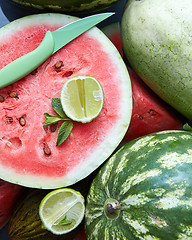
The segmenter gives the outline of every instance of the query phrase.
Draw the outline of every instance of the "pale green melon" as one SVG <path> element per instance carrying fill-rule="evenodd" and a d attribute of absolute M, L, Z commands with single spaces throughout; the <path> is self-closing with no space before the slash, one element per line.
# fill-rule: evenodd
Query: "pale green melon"
<path fill-rule="evenodd" d="M 134 69 L 140 76 L 159 96 L 189 119 L 192 120 L 192 13 L 192 1 L 188 0 L 143 0 L 139 1 L 133 0 L 128 0 L 124 10 L 124 13 L 122 19 L 122 38 L 124 51 L 130 63 Z"/>

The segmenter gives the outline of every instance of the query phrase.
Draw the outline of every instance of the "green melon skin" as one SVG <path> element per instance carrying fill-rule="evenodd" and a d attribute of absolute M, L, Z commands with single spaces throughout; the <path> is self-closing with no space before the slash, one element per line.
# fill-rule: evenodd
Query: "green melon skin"
<path fill-rule="evenodd" d="M 107 8 L 112 5 L 120 1 L 121 0 L 69 0 L 42 0 L 11 0 L 14 2 L 19 4 L 23 6 L 35 8 L 36 9 L 40 9 L 45 10 L 45 9 L 49 10 L 53 10 L 59 12 L 69 13 L 74 12 L 96 11 L 101 10 Z"/>
<path fill-rule="evenodd" d="M 143 0 L 139 1 L 133 0 L 128 0 L 122 17 L 122 31 L 121 33 L 125 54 L 133 68 L 149 87 L 168 103 L 190 120 L 192 119 L 192 67 L 192 13 L 192 1 L 188 0 L 160 0 Z"/>
<path fill-rule="evenodd" d="M 116 152 L 101 169 L 93 181 L 87 198 L 86 213 L 85 217 L 87 240 L 105 239 L 110 240 L 114 239 L 119 240 L 142 239 L 159 240 L 192 239 L 192 150 L 191 146 L 192 136 L 192 132 L 184 131 L 175 130 L 171 131 L 164 131 L 145 136 L 129 142 Z M 113 207 L 106 208 L 107 203 L 111 203 Z"/>

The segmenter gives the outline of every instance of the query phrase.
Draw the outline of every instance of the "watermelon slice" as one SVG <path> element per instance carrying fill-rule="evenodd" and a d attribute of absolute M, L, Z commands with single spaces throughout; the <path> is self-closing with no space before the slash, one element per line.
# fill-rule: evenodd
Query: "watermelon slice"
<path fill-rule="evenodd" d="M 165 130 L 175 130 L 182 129 L 184 118 L 172 108 L 158 97 L 139 77 L 131 68 L 128 68 L 130 74 L 132 86 L 133 100 L 133 107 L 131 121 L 127 132 L 126 133 L 122 142 L 126 143 L 136 138 L 152 133 Z"/>
<path fill-rule="evenodd" d="M 155 94 L 140 78 L 129 66 L 128 68 L 129 74 L 130 74 L 132 89 L 133 105 L 131 121 L 128 130 L 125 135 L 123 139 L 121 144 L 124 144 L 136 138 L 152 133 L 165 130 L 173 130 L 182 129 L 183 124 L 185 121 L 184 117 L 182 116 L 166 103 Z M 120 32 L 121 32 L 120 22 L 115 22 L 101 29 L 117 48 L 123 58 L 123 50 L 121 36 Z"/>
<path fill-rule="evenodd" d="M 105 161 L 117 147 L 127 131 L 130 121 L 132 109 L 132 93 L 129 74 L 125 65 L 119 53 L 111 42 L 98 28 L 94 27 L 71 42 L 53 55 L 40 66 L 37 70 L 15 83 L 0 90 L 1 101 L 0 106 L 0 178 L 15 183 L 25 186 L 38 188 L 51 189 L 70 185 L 86 177 Z M 90 75 L 99 80 L 103 88 L 105 97 L 104 106 L 99 116 L 91 122 L 85 124 L 74 122 L 72 132 L 67 140 L 61 145 L 56 147 L 56 142 L 59 128 L 59 124 L 55 129 L 48 127 L 44 128 L 43 125 L 45 118 L 44 113 L 56 114 L 51 105 L 51 99 L 60 97 L 60 91 L 63 84 L 68 78 L 77 75 Z M 40 14 L 26 17 L 12 22 L 4 27 L 0 31 L 0 69 L 13 60 L 35 49 L 42 40 L 47 30 L 54 30 L 77 19 L 78 18 L 60 14 Z"/>
<path fill-rule="evenodd" d="M 16 184 L 13 184 L 6 181 L 3 181 L 1 178 L 0 181 L 0 228 L 1 230 L 8 221 L 12 213 L 17 200 L 21 194 L 24 190 L 24 188 L 23 187 Z"/>

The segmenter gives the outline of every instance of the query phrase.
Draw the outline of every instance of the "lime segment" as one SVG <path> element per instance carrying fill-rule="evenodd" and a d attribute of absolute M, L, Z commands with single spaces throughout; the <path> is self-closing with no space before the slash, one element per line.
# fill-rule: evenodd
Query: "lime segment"
<path fill-rule="evenodd" d="M 72 189 L 68 188 L 62 188 L 64 189 L 59 189 L 52 191 L 45 196 L 41 202 L 39 209 L 39 214 L 42 222 L 45 228 L 50 231 L 54 234 L 58 235 L 62 234 L 66 234 L 74 229 L 80 224 L 84 217 L 85 209 L 85 205 L 83 196 L 78 192 Z"/>
<path fill-rule="evenodd" d="M 76 76 L 69 79 L 65 82 L 62 88 L 60 97 L 62 106 L 65 113 L 69 118 L 75 121 L 83 122 L 84 123 L 92 121 L 92 120 L 98 116 L 101 111 L 103 107 L 104 101 L 104 93 L 101 85 L 97 79 L 91 76 L 83 75 L 79 75 L 81 76 Z"/>

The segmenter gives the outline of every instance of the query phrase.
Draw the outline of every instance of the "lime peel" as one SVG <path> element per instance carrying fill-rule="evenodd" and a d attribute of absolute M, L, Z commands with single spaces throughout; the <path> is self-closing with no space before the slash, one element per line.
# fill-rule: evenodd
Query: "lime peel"
<path fill-rule="evenodd" d="M 49 193 L 43 198 L 39 207 L 39 215 L 44 227 L 49 231 L 57 235 L 65 234 L 72 231 L 74 229 L 81 223 L 84 217 L 85 211 L 85 203 L 84 198 L 81 194 L 81 193 L 77 191 L 70 188 L 64 188 L 60 189 L 54 190 Z"/>

